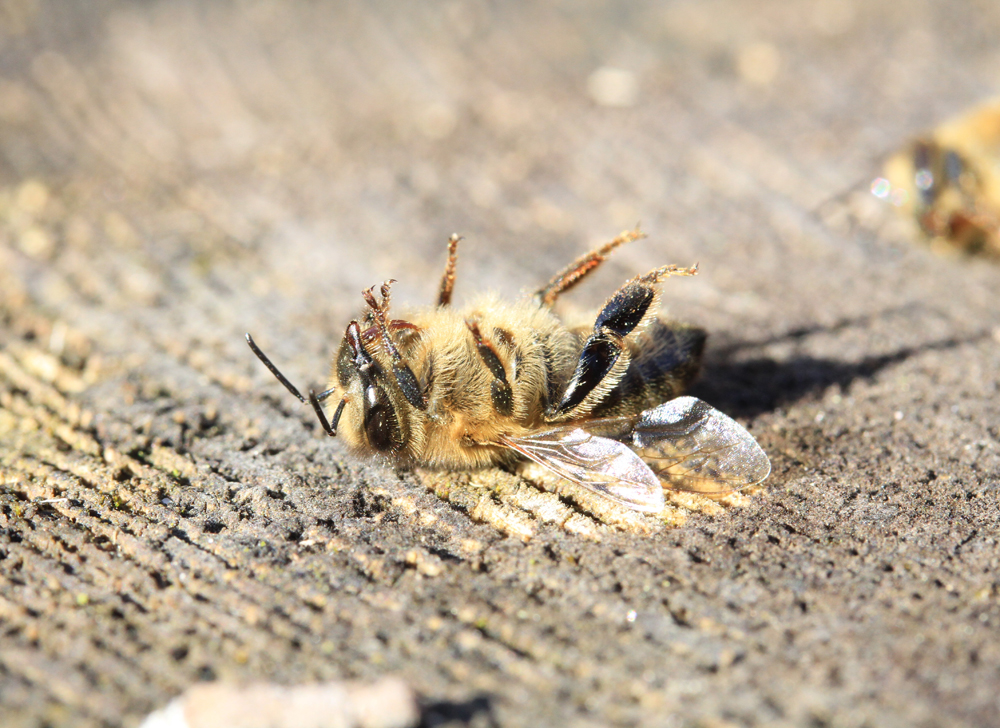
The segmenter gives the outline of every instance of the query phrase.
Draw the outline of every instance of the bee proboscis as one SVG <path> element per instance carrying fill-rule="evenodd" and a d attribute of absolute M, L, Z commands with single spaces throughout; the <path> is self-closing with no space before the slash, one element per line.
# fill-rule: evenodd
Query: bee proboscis
<path fill-rule="evenodd" d="M 451 307 L 459 236 L 452 235 L 436 305 L 404 319 L 389 318 L 391 280 L 363 292 L 367 311 L 348 324 L 325 391 L 304 397 L 246 334 L 248 345 L 279 381 L 299 400 L 311 404 L 326 434 L 341 437 L 358 453 L 380 456 L 394 464 L 459 469 L 514 465 L 518 460 L 532 460 L 554 474 L 637 511 L 658 513 L 665 506 L 663 487 L 711 495 L 731 492 L 763 481 L 771 471 L 769 459 L 751 434 L 738 423 L 699 399 L 681 395 L 698 372 L 706 334 L 700 328 L 656 318 L 660 282 L 667 277 L 695 275 L 697 269 L 665 265 L 628 281 L 607 300 L 591 327 L 567 328 L 551 310 L 558 297 L 581 281 L 622 244 L 644 236 L 636 228 L 572 262 L 531 297 L 510 304 L 487 294 L 459 311 Z M 331 419 L 327 418 L 322 402 L 338 402 Z"/>

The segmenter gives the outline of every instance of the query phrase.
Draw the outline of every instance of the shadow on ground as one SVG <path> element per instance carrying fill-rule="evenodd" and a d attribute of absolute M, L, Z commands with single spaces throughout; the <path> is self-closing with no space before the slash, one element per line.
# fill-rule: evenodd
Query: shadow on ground
<path fill-rule="evenodd" d="M 886 368 L 927 352 L 951 350 L 969 344 L 974 344 L 993 337 L 991 331 L 981 331 L 971 335 L 944 338 L 915 346 L 901 347 L 889 353 L 866 356 L 856 361 L 842 360 L 806 355 L 794 355 L 783 362 L 766 355 L 732 362 L 727 359 L 774 345 L 794 343 L 818 334 L 832 334 L 851 327 L 870 325 L 874 319 L 884 316 L 845 320 L 828 326 L 801 327 L 763 340 L 726 343 L 709 353 L 704 364 L 703 374 L 690 393 L 733 416 L 751 418 L 800 401 L 831 386 L 846 388 L 859 379 L 870 379 Z"/>

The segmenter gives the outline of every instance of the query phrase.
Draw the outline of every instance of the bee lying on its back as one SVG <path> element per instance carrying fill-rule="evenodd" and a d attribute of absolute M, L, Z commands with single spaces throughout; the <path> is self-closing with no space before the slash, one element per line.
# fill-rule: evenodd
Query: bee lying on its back
<path fill-rule="evenodd" d="M 696 268 L 661 267 L 627 282 L 605 303 L 591 330 L 568 329 L 550 310 L 557 298 L 596 268 L 615 247 L 644 236 L 637 230 L 624 234 L 572 263 L 529 299 L 510 304 L 488 295 L 460 311 L 450 307 L 459 237 L 452 235 L 437 307 L 414 314 L 411 320 L 389 318 L 391 280 L 383 284 L 377 300 L 373 287 L 363 293 L 368 308 L 361 320 L 349 323 L 326 391 L 304 398 L 247 335 L 249 346 L 281 383 L 302 402 L 310 402 L 328 436 L 339 433 L 359 453 L 381 455 L 396 463 L 459 469 L 511 464 L 527 457 L 558 475 L 634 509 L 656 513 L 664 507 L 663 486 L 703 493 L 727 493 L 764 480 L 771 464 L 752 436 L 736 422 L 698 399 L 679 396 L 697 374 L 706 334 L 701 329 L 655 319 L 660 283 L 665 277 L 695 275 Z M 330 421 L 321 403 L 330 398 L 339 402 Z"/>

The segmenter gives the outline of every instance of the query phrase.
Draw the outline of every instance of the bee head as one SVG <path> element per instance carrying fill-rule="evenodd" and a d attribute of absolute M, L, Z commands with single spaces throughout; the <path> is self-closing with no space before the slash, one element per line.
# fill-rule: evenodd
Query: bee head
<path fill-rule="evenodd" d="M 337 356 L 336 373 L 337 381 L 344 393 L 345 408 L 338 407 L 338 415 L 346 415 L 342 431 L 347 439 L 362 449 L 370 449 L 380 454 L 391 455 L 399 453 L 405 446 L 409 429 L 407 399 L 400 386 L 395 366 L 390 363 L 383 364 L 377 355 L 382 354 L 384 347 L 369 348 L 365 342 L 367 331 L 363 333 L 357 321 L 351 321 L 347 328 Z"/>

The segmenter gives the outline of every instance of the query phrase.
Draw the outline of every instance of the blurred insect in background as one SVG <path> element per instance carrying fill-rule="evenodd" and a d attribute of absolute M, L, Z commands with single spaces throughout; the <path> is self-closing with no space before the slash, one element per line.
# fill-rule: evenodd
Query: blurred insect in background
<path fill-rule="evenodd" d="M 725 494 L 765 480 L 770 471 L 769 459 L 750 433 L 735 421 L 697 398 L 679 396 L 697 375 L 706 335 L 702 329 L 656 318 L 660 282 L 669 277 L 695 275 L 696 269 L 666 265 L 628 281 L 608 299 L 590 328 L 567 328 L 551 310 L 556 300 L 599 266 L 616 247 L 644 236 L 639 230 L 627 232 L 570 264 L 531 297 L 510 303 L 489 294 L 458 310 L 451 306 L 459 236 L 452 235 L 437 305 L 400 320 L 389 317 L 391 280 L 363 292 L 367 310 L 348 324 L 326 390 L 304 397 L 246 334 L 247 342 L 258 358 L 293 395 L 312 406 L 327 435 L 340 435 L 356 453 L 379 456 L 390 463 L 449 469 L 509 467 L 526 458 L 565 479 L 637 511 L 658 512 L 665 506 L 663 487 L 706 494 Z M 329 421 L 322 406 L 326 399 L 338 403 Z"/>
<path fill-rule="evenodd" d="M 1000 257 L 1000 102 L 992 102 L 939 126 L 926 136 L 912 142 L 888 160 L 884 177 L 872 181 L 871 191 L 877 197 L 890 200 L 906 214 L 912 216 L 934 247 L 942 250 L 951 249 Z"/>

